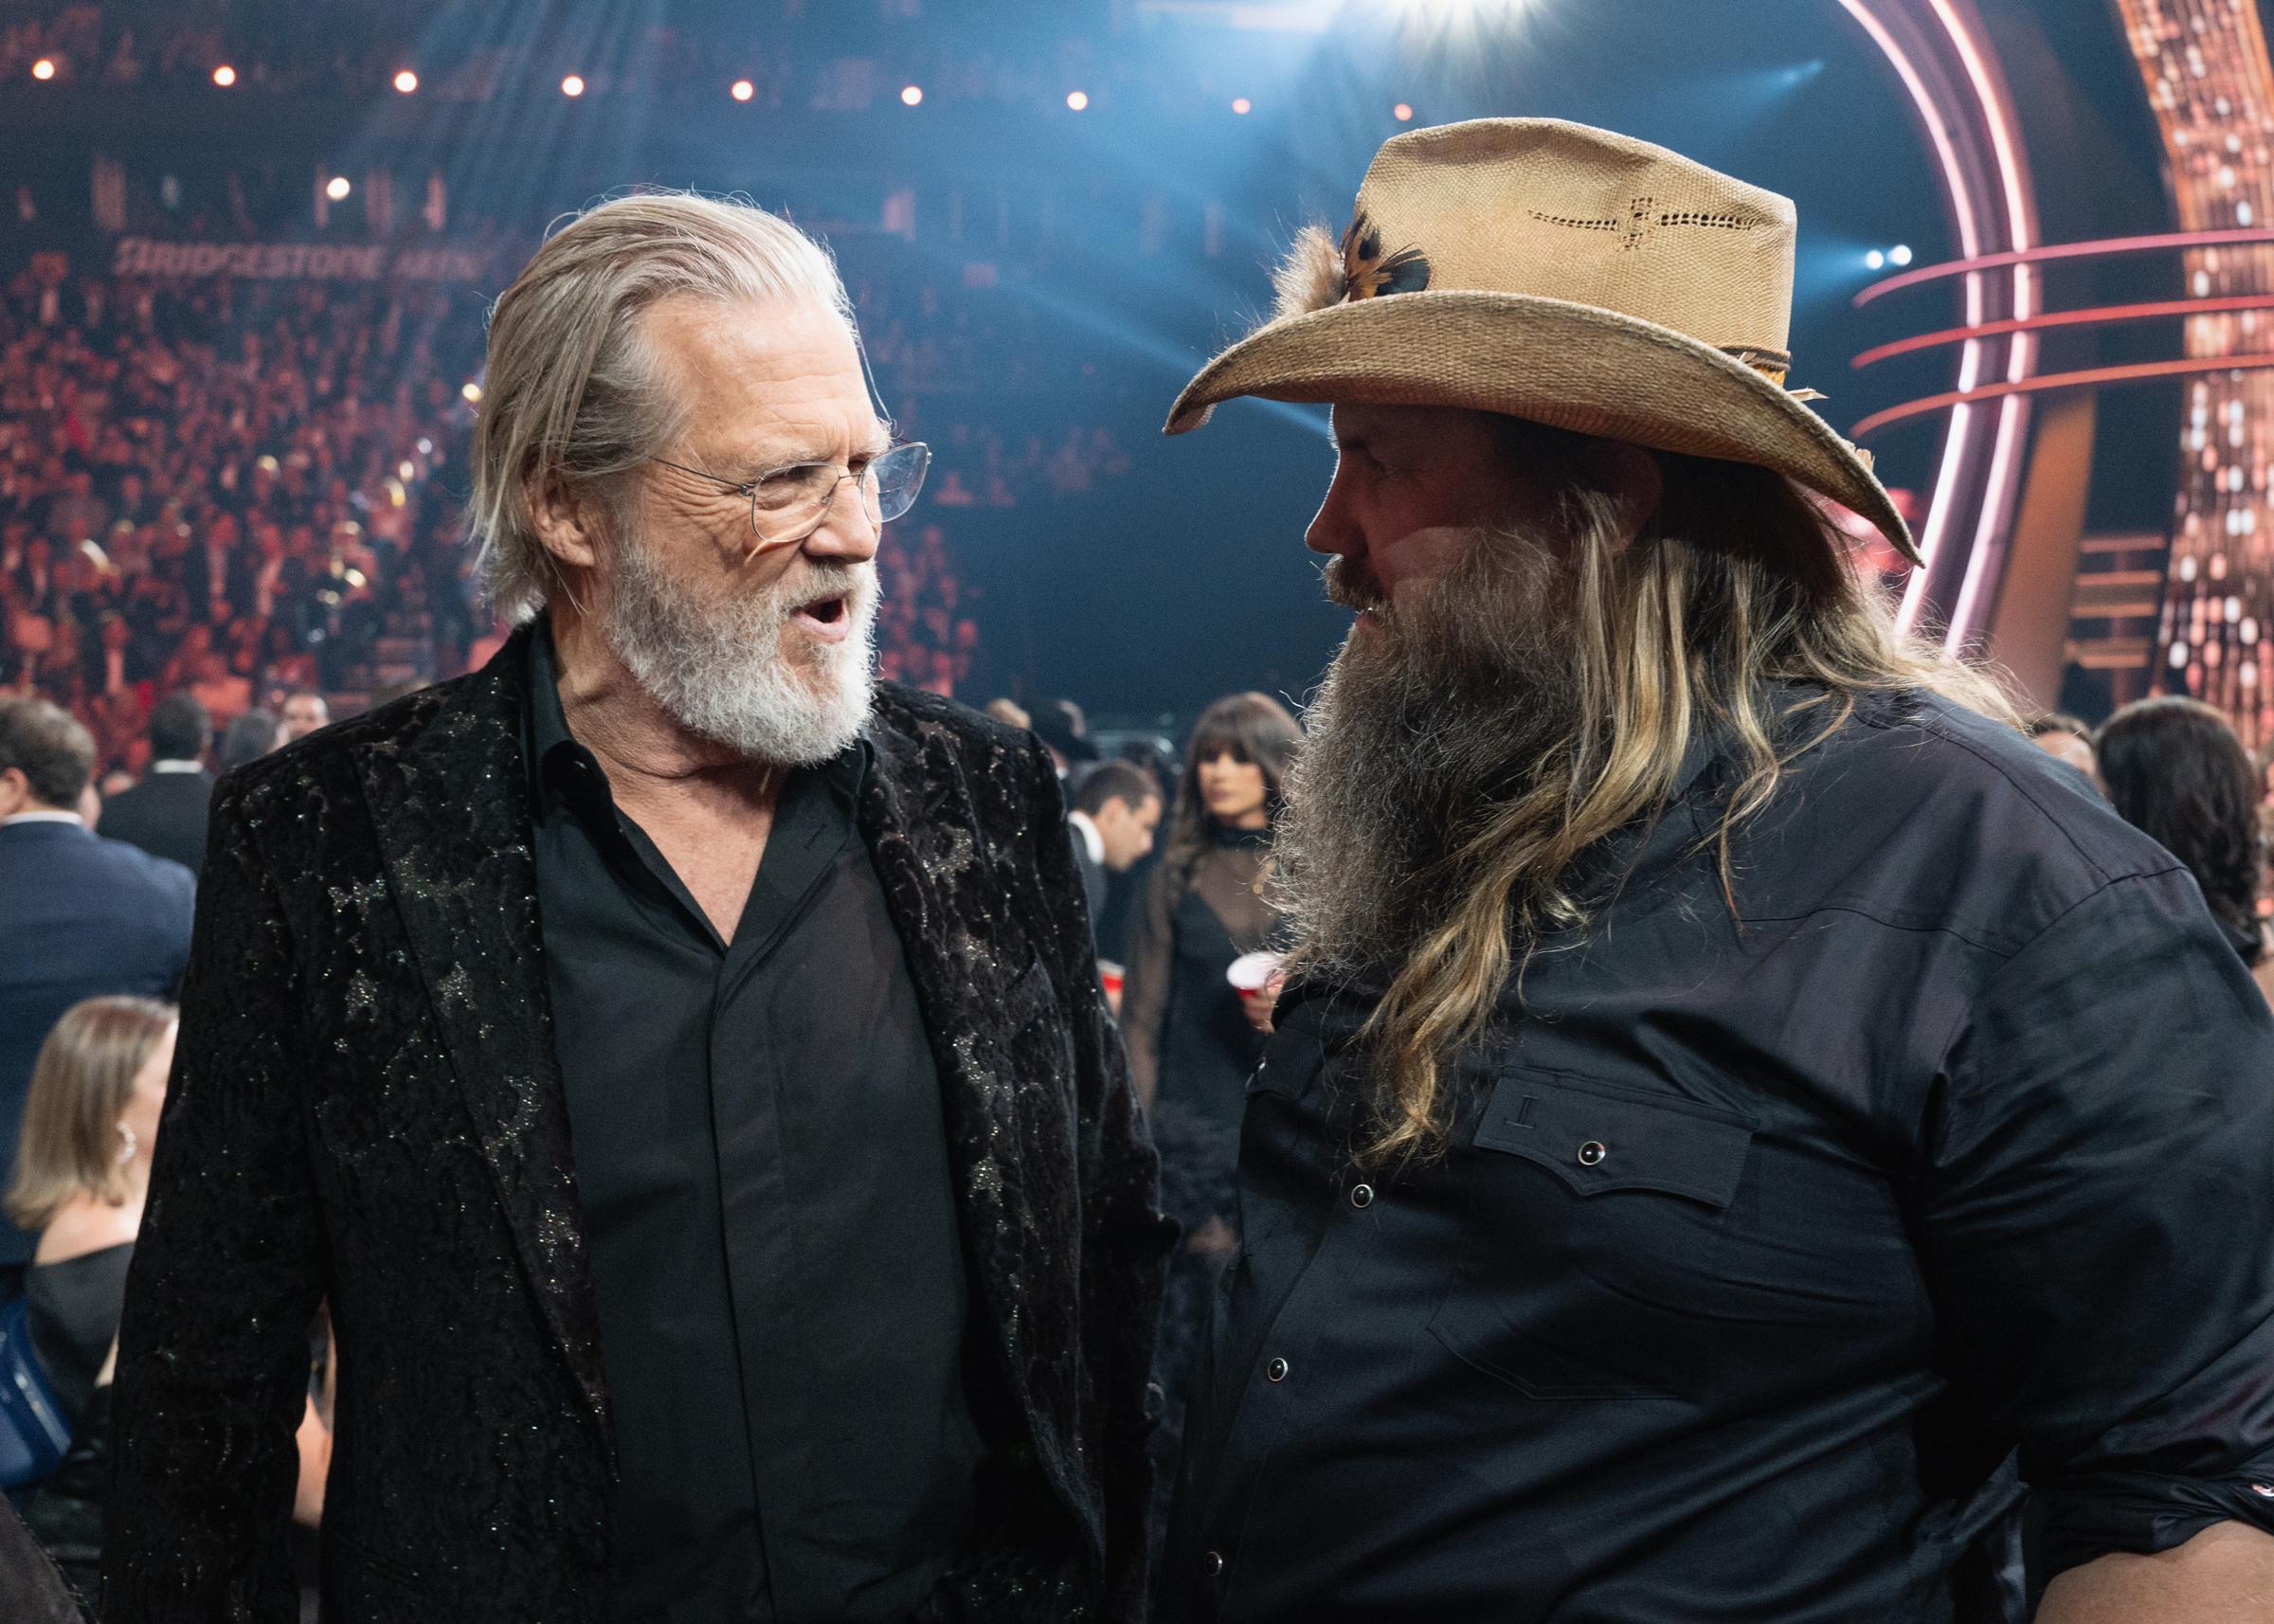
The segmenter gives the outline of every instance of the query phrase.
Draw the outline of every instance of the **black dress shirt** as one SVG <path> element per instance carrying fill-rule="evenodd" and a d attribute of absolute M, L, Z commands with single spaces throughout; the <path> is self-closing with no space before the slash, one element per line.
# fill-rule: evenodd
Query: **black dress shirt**
<path fill-rule="evenodd" d="M 786 780 L 756 880 L 731 942 L 721 941 L 666 860 L 613 803 L 602 769 L 566 729 L 548 639 L 531 639 L 530 741 L 540 920 L 620 1466 L 618 1597 L 612 1616 L 623 1624 L 901 1620 L 920 1605 L 967 1532 L 980 1444 L 963 1382 L 967 1290 L 946 1149 L 938 1077 L 901 949 L 852 812 L 866 747 Z"/>
<path fill-rule="evenodd" d="M 1597 866 L 1595 927 L 1539 952 L 1484 1043 L 1458 1065 L 1461 1106 L 1443 1158 L 1379 1171 L 1352 1164 L 1354 1036 L 1374 993 L 1294 987 L 1248 1098 L 1239 1171 L 1244 1255 L 1228 1275 L 1207 1398 L 1196 1412 L 1167 1567 L 1167 1618 L 1454 1624 L 1938 1623 L 1969 1615 L 1953 1574 L 1982 1531 L 2012 1509 L 2011 1454 L 2046 1512 L 2051 1569 L 2117 1550 L 2164 1550 L 2219 1520 L 2274 1521 L 2274 1020 L 2180 866 L 2021 739 L 1934 699 L 1876 701 L 1793 768 L 1769 811 L 1736 840 L 1734 919 L 1708 848 L 1728 775 L 1701 749 L 1672 811 Z"/>

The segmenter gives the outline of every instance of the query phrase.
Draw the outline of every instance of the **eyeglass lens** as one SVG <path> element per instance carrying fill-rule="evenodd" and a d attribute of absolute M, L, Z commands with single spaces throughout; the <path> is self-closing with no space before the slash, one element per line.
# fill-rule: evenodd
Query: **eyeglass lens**
<path fill-rule="evenodd" d="M 927 444 L 911 442 L 894 447 L 871 462 L 858 476 L 840 472 L 827 464 L 809 464 L 771 478 L 751 488 L 751 529 L 761 535 L 818 527 L 823 520 L 839 488 L 848 479 L 856 480 L 873 522 L 885 524 L 905 515 L 912 507 L 925 480 L 930 455 Z"/>

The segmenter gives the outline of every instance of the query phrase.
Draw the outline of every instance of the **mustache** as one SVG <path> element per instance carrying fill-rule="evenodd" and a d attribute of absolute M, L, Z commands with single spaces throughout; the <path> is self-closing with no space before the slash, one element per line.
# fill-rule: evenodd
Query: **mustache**
<path fill-rule="evenodd" d="M 1340 606 L 1386 618 L 1391 610 L 1390 597 L 1370 573 L 1346 555 L 1339 555 L 1328 561 L 1322 573 L 1327 599 Z"/>

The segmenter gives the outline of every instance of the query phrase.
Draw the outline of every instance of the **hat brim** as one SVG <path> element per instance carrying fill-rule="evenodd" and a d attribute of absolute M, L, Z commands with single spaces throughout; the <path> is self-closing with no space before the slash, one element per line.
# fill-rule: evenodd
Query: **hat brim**
<path fill-rule="evenodd" d="M 1675 453 L 1763 465 L 1854 512 L 1876 527 L 1908 560 L 1922 562 L 1907 527 L 1861 455 L 1800 401 L 1760 370 L 1684 334 L 1590 305 L 1540 297 L 1467 291 L 1419 292 L 1346 302 L 1272 322 L 1221 352 L 1185 387 L 1172 408 L 1164 432 L 1177 435 L 1200 426 L 1216 405 L 1243 395 L 1286 402 L 1449 406 L 1504 413 L 1562 429 Z"/>

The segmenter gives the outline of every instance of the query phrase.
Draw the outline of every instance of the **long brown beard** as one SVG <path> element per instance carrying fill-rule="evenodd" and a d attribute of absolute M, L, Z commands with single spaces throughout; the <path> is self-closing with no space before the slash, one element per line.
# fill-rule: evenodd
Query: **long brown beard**
<path fill-rule="evenodd" d="M 1299 961 L 1338 978 L 1393 974 L 1418 940 L 1448 918 L 1471 881 L 1446 860 L 1490 813 L 1534 779 L 1544 762 L 1571 749 L 1590 719 L 1579 713 L 1568 613 L 1573 595 L 1567 572 L 1545 545 L 1519 533 L 1480 532 L 1458 567 L 1389 604 L 1373 584 L 1338 558 L 1327 569 L 1328 596 L 1349 607 L 1373 609 L 1379 623 L 1346 638 L 1306 713 L 1306 741 L 1284 788 L 1284 809 L 1275 840 L 1275 899 L 1293 926 Z"/>

